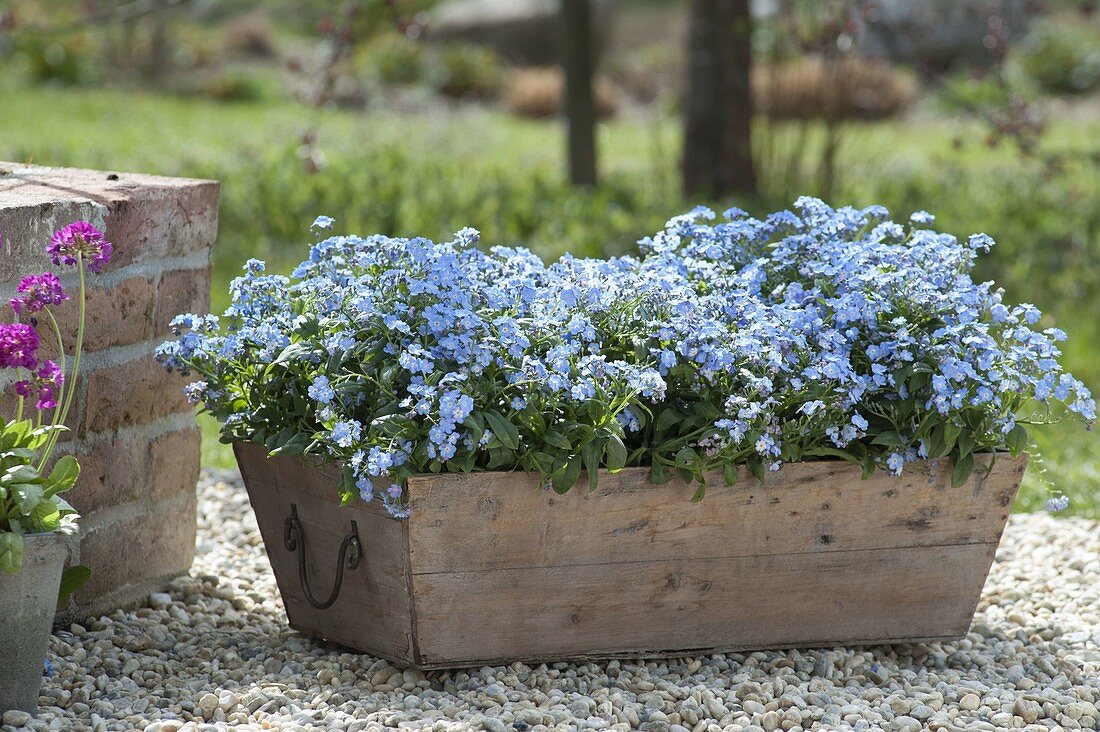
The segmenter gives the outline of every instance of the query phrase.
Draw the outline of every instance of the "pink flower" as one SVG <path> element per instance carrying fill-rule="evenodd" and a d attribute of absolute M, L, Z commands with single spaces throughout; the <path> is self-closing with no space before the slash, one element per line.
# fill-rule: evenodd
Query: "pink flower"
<path fill-rule="evenodd" d="M 17 296 L 9 301 L 16 314 L 37 312 L 52 305 L 58 305 L 63 301 L 69 299 L 56 275 L 50 272 L 46 272 L 39 275 L 32 275 L 23 278 L 17 288 Z"/>
<path fill-rule="evenodd" d="M 105 240 L 104 234 L 88 222 L 77 221 L 55 232 L 46 250 L 55 265 L 76 265 L 78 254 L 86 261 L 89 271 L 99 273 L 109 261 L 113 250 L 113 245 Z"/>
<path fill-rule="evenodd" d="M 31 325 L 19 323 L 0 324 L 0 368 L 24 368 L 32 371 L 37 365 L 37 352 L 39 345 L 39 336 L 37 332 Z"/>
<path fill-rule="evenodd" d="M 52 409 L 57 406 L 57 395 L 64 381 L 64 376 L 59 366 L 52 361 L 48 360 L 32 375 L 32 380 L 22 380 L 15 383 L 14 388 L 17 394 L 25 398 L 38 398 L 35 407 L 39 411 Z"/>

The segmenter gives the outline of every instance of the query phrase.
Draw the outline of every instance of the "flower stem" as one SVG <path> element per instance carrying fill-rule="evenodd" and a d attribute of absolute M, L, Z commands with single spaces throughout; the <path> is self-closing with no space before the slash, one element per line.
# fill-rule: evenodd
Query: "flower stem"
<path fill-rule="evenodd" d="M 54 425 L 63 425 L 68 415 L 76 391 L 75 382 L 78 375 L 83 347 L 85 327 L 86 303 L 86 287 L 84 266 L 82 253 L 77 252 L 77 269 L 79 278 L 78 325 L 72 368 L 72 372 L 68 390 L 64 395 L 64 404 L 58 417 L 55 408 L 55 418 Z M 50 434 L 40 465 L 40 469 L 45 466 L 58 441 L 60 429 Z M 58 406 L 62 405 L 59 398 Z"/>

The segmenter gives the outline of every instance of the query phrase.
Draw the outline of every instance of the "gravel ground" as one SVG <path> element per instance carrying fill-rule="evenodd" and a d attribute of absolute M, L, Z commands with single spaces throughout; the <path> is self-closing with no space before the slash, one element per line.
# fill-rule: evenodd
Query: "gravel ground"
<path fill-rule="evenodd" d="M 1014 516 L 984 592 L 971 634 L 957 643 L 736 654 L 666 660 L 498 667 L 423 674 L 395 669 L 383 661 L 316 642 L 289 630 L 247 499 L 234 476 L 207 476 L 201 481 L 198 557 L 191 576 L 174 580 L 168 593 L 151 595 L 147 607 L 96 619 L 53 635 L 49 656 L 57 672 L 44 686 L 39 718 L 29 722 L 30 729 L 159 730 L 293 729 L 342 730 L 404 729 L 522 731 L 588 729 L 706 731 L 891 730 L 1099 729 L 1100 690 L 1100 523 L 1035 515 Z M 3 714 L 4 732 L 27 722 L 18 712 Z"/>

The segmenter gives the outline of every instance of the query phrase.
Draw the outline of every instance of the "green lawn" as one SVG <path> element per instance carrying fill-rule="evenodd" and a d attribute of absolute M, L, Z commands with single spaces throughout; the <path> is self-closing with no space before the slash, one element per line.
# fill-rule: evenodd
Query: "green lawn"
<path fill-rule="evenodd" d="M 420 115 L 313 110 L 294 103 L 232 104 L 124 91 L 28 89 L 0 81 L 5 103 L 0 122 L 0 159 L 212 178 L 222 180 L 221 228 L 215 252 L 214 303 L 224 306 L 227 282 L 247 256 L 267 258 L 275 269 L 287 269 L 306 253 L 307 226 L 318 213 L 334 216 L 342 230 L 441 237 L 469 224 L 482 230 L 484 242 L 525 244 L 546 257 L 568 250 L 582 255 L 627 252 L 637 239 L 696 202 L 683 200 L 677 191 L 678 128 L 674 122 L 620 121 L 601 126 L 599 138 L 603 184 L 594 191 L 575 191 L 562 182 L 563 130 L 559 123 L 519 121 L 493 111 L 465 107 L 446 114 Z M 901 214 L 921 208 L 937 213 L 939 226 L 961 235 L 984 230 L 1000 242 L 978 272 L 1003 284 L 1011 301 L 1033 301 L 1048 311 L 1046 322 L 1070 332 L 1066 362 L 1087 384 L 1100 387 L 1100 366 L 1090 354 L 1100 329 L 1100 184 L 1094 158 L 1100 123 L 1057 122 L 1046 138 L 1046 150 L 1066 154 L 1059 167 L 1024 159 L 1010 149 L 986 147 L 975 124 L 952 120 L 917 121 L 852 125 L 844 136 L 837 164 L 841 175 L 831 203 L 882 203 Z M 1100 517 L 1100 465 L 1091 435 L 1074 423 L 1037 434 L 1049 481 L 1075 499 L 1073 512 Z M 759 213 L 789 204 L 796 191 L 814 193 L 818 130 L 803 141 L 794 127 L 772 129 L 772 148 L 783 150 L 804 146 L 793 191 L 775 170 L 764 170 L 760 198 L 736 203 Z M 326 165 L 320 174 L 306 175 L 298 150 L 301 133 L 315 124 Z M 1030 510 L 1046 500 L 1033 469 L 1019 505 Z M 231 455 L 208 439 L 203 458 L 210 464 L 231 465 Z M 213 437 L 215 426 L 204 420 L 204 436 Z"/>

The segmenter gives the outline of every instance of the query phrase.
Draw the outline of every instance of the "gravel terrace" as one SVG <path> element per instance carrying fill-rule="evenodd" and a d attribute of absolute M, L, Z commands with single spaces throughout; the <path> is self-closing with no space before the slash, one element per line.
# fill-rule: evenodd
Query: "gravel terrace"
<path fill-rule="evenodd" d="M 200 484 L 198 555 L 191 576 L 176 579 L 167 593 L 152 594 L 146 607 L 95 619 L 54 634 L 49 654 L 56 674 L 44 684 L 39 718 L 29 721 L 18 711 L 2 715 L 4 732 L 24 724 L 34 730 L 143 730 L 147 732 L 274 729 L 359 730 L 401 729 L 524 731 L 591 729 L 701 731 L 896 730 L 1099 729 L 1100 712 L 1100 523 L 1035 515 L 1013 516 L 984 592 L 971 634 L 957 643 L 736 654 L 667 660 L 496 667 L 424 674 L 396 669 L 382 661 L 312 640 L 289 630 L 251 510 L 236 475 L 205 474 Z"/>

